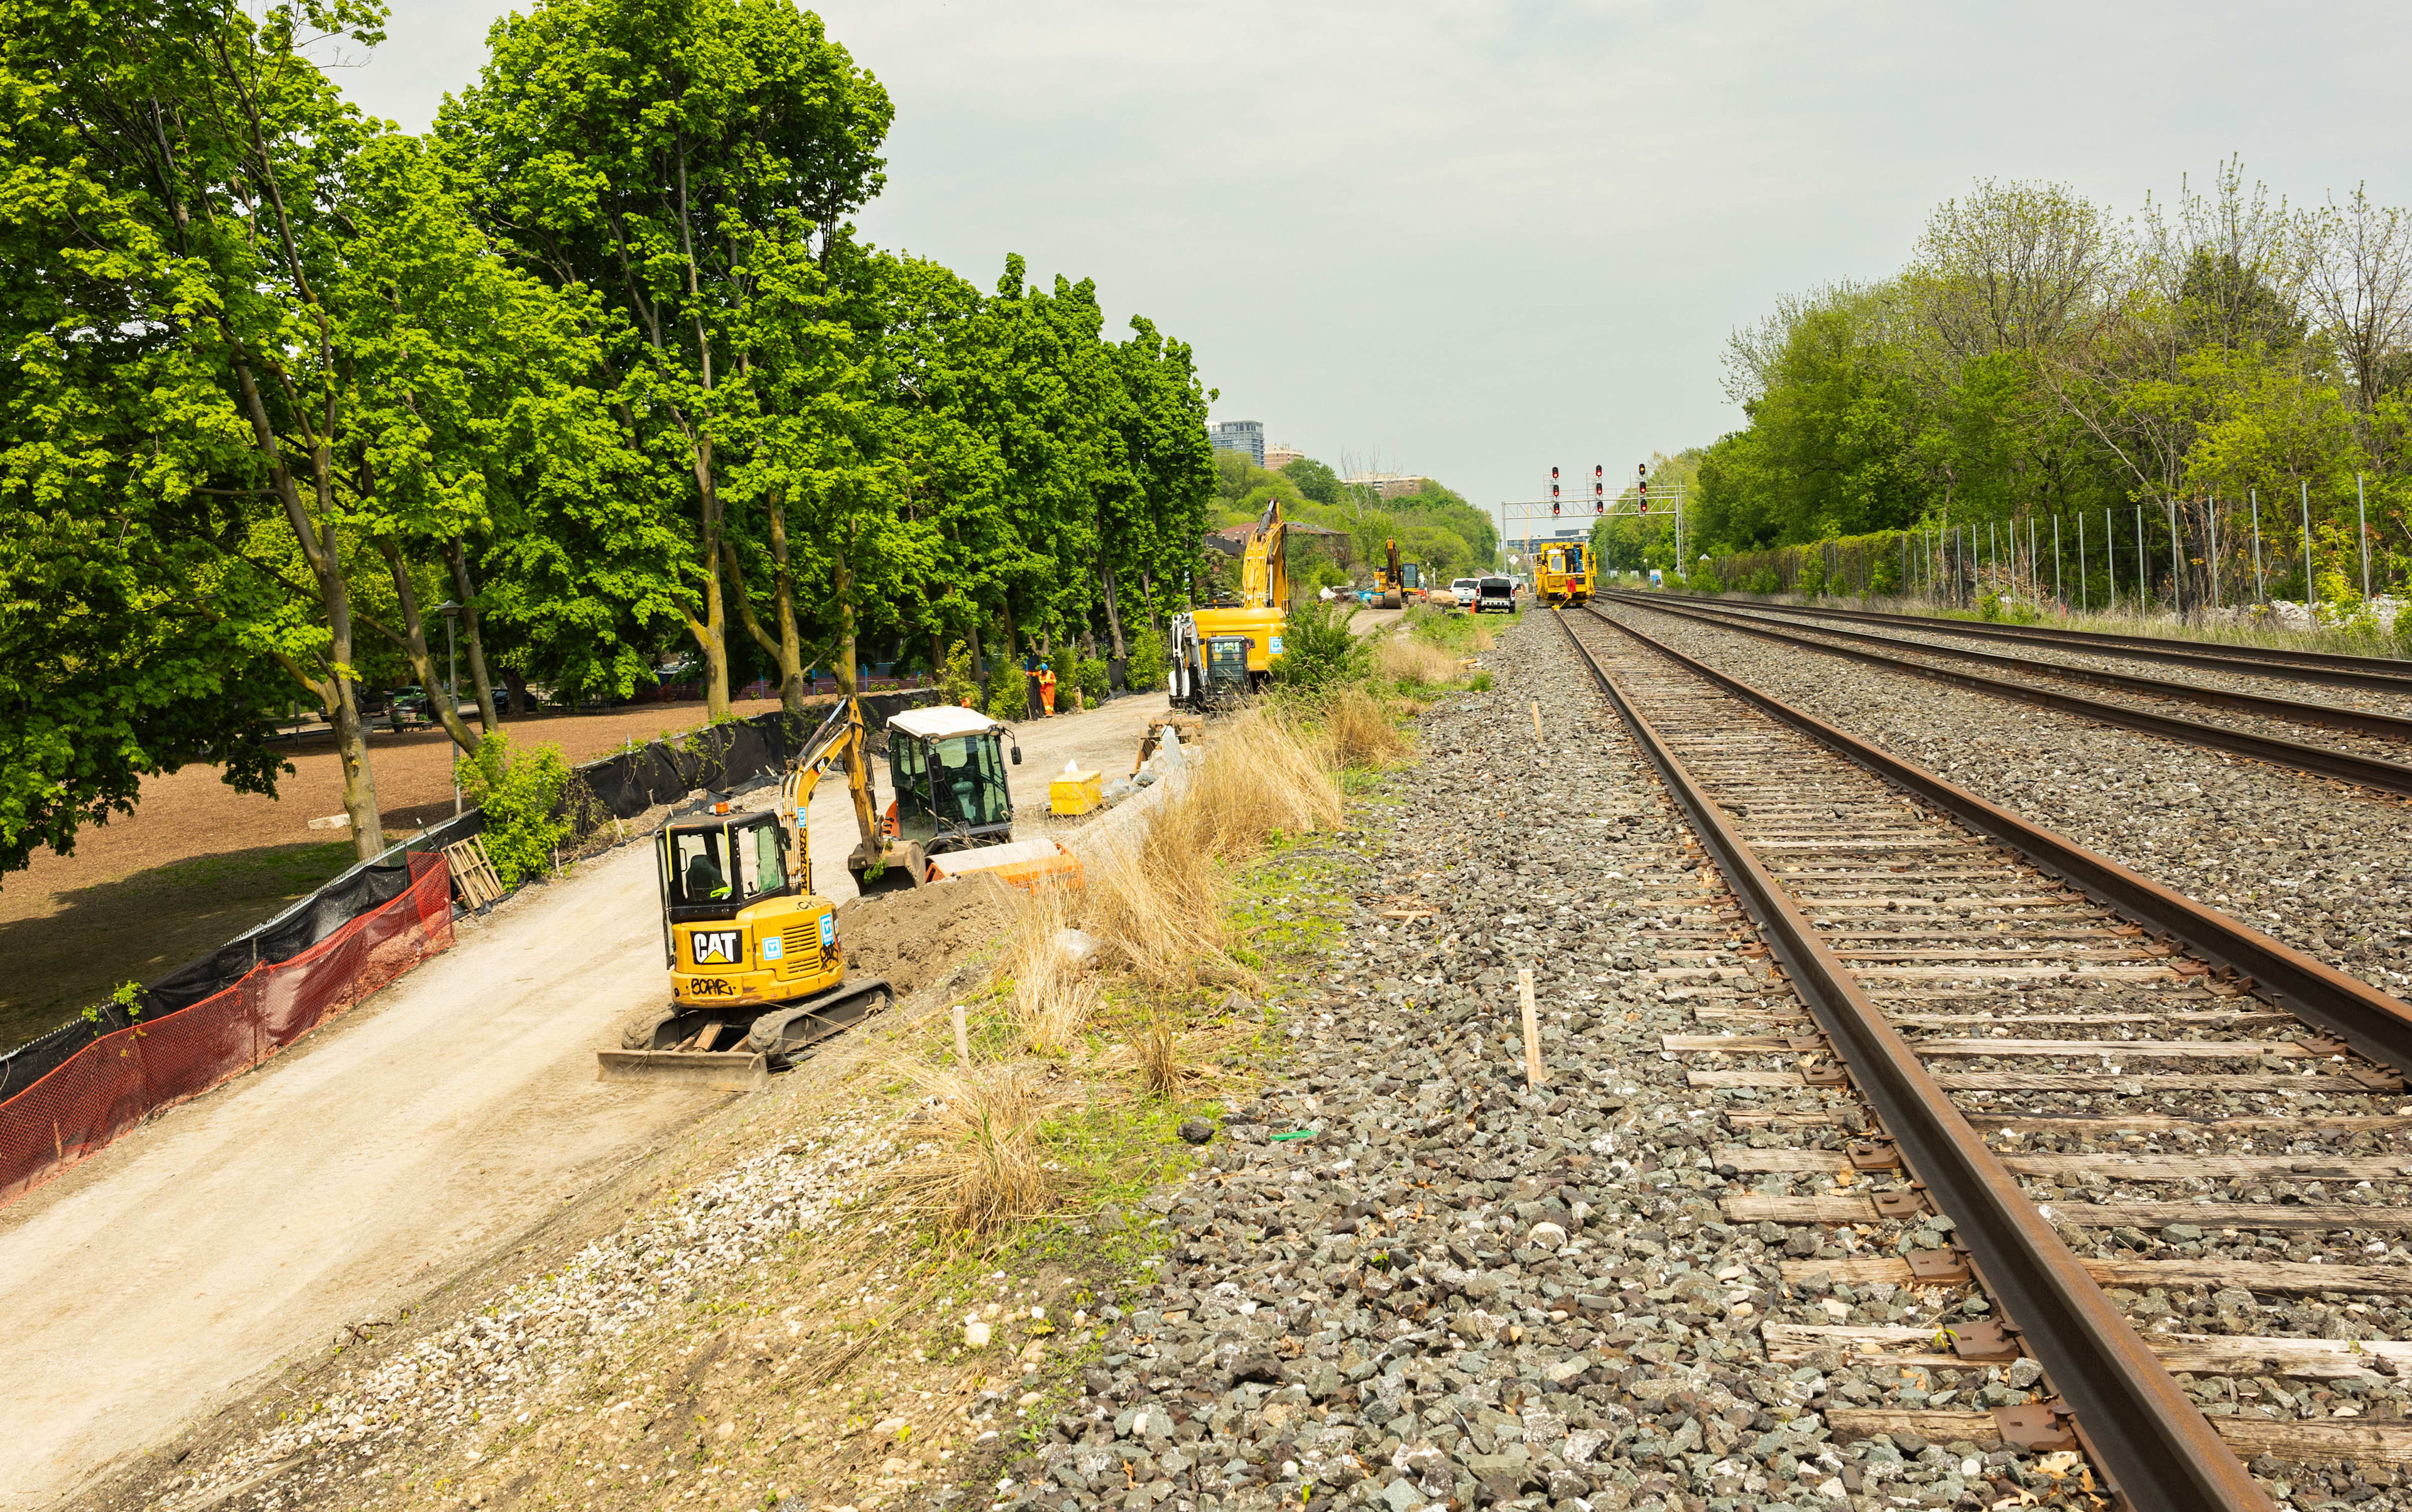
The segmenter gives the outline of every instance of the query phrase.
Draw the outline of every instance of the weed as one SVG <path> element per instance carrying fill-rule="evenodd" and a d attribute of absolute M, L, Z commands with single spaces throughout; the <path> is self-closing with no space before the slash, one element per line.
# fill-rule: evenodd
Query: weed
<path fill-rule="evenodd" d="M 1037 895 L 1016 894 L 1013 933 L 999 970 L 1011 979 L 1010 1018 L 1024 1045 L 1037 1055 L 1061 1055 L 1072 1047 L 1095 1012 L 1098 999 L 1097 988 L 1087 975 L 1085 963 L 1066 947 L 1063 937 L 1068 920 L 1062 893 L 1051 892 Z"/>
<path fill-rule="evenodd" d="M 923 1137 L 919 1150 L 902 1166 L 894 1195 L 899 1207 L 935 1222 L 942 1229 L 984 1239 L 1057 1209 L 1067 1196 L 1059 1165 L 1049 1160 L 1036 1138 L 1040 1122 L 1059 1105 L 1033 1068 L 1004 1064 L 963 1075 L 919 1065 L 906 1073 L 925 1094 L 926 1107 L 915 1131 Z"/>

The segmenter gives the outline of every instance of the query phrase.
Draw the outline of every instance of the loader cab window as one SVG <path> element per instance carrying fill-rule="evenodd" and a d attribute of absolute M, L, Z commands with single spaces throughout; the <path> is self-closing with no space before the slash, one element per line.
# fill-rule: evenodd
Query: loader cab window
<path fill-rule="evenodd" d="M 950 830 L 1005 825 L 1010 822 L 1011 808 L 1000 744 L 993 733 L 934 739 L 898 736 L 891 749 L 891 779 L 896 796 L 900 839 L 926 842 Z"/>

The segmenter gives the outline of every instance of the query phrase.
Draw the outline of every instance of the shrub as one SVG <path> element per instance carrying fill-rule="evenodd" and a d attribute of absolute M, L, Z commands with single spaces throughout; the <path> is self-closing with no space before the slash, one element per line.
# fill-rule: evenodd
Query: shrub
<path fill-rule="evenodd" d="M 993 664 L 982 703 L 983 710 L 991 718 L 1010 723 L 1023 720 L 1027 712 L 1027 689 L 1026 675 L 1016 662 L 1001 659 Z"/>
<path fill-rule="evenodd" d="M 1302 606 L 1287 618 L 1284 655 L 1272 664 L 1274 679 L 1288 686 L 1304 690 L 1319 689 L 1361 677 L 1369 665 L 1371 654 L 1366 645 L 1349 627 L 1357 608 L 1352 601 L 1345 607 L 1318 602 Z"/>
<path fill-rule="evenodd" d="M 1077 661 L 1072 669 L 1072 680 L 1093 706 L 1103 702 L 1109 692 L 1109 668 L 1103 659 L 1090 658 Z"/>
<path fill-rule="evenodd" d="M 1754 595 L 1771 595 L 1780 593 L 1783 587 L 1781 578 L 1772 567 L 1762 566 L 1747 580 L 1743 591 Z"/>
<path fill-rule="evenodd" d="M 1822 596 L 1825 591 L 1827 580 L 1826 565 L 1821 551 L 1808 556 L 1802 565 L 1796 580 L 1796 590 L 1805 597 L 1813 599 Z"/>
<path fill-rule="evenodd" d="M 1160 689 L 1164 688 L 1168 670 L 1166 640 L 1161 631 L 1151 625 L 1143 627 L 1127 643 L 1126 686 L 1135 690 Z"/>
<path fill-rule="evenodd" d="M 498 729 L 487 735 L 475 755 L 460 756 L 456 768 L 466 799 L 483 810 L 483 844 L 500 881 L 507 888 L 550 868 L 552 849 L 568 836 L 570 824 L 557 814 L 570 773 L 558 745 L 543 744 L 514 754 L 507 731 Z"/>
<path fill-rule="evenodd" d="M 949 706 L 960 706 L 969 699 L 978 699 L 982 691 L 973 676 L 971 652 L 965 643 L 958 641 L 949 652 L 937 678 L 940 701 Z"/>

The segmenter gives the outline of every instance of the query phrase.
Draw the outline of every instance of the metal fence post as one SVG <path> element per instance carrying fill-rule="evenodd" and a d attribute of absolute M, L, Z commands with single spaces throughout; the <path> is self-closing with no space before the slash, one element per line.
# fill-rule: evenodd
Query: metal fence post
<path fill-rule="evenodd" d="M 2303 549 L 2304 602 L 2308 613 L 2316 601 L 2312 550 L 2312 540 L 2308 518 L 2308 479 L 2299 479 Z"/>
<path fill-rule="evenodd" d="M 2371 597 L 2372 592 L 2365 497 L 2362 474 L 2357 472 L 2358 536 L 2360 540 L 2362 592 L 2363 603 L 2367 605 Z"/>
<path fill-rule="evenodd" d="M 2254 563 L 2257 604 L 2266 608 L 2267 603 L 2266 583 L 2263 569 L 2261 548 L 2261 535 L 2258 522 L 2257 489 L 2248 490 L 2248 501 L 2253 519 L 2254 541 Z"/>

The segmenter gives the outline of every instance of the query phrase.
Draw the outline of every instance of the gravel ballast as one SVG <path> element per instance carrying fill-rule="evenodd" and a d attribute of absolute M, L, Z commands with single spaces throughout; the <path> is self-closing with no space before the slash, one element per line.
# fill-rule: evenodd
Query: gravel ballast
<path fill-rule="evenodd" d="M 1201 1511 L 1333 1502 L 1393 1512 L 1498 1505 L 1585 1509 L 1984 1505 L 2058 1484 L 2030 1458 L 1994 1444 L 1835 1439 L 1821 1416 L 1829 1403 L 1913 1407 L 2022 1402 L 2036 1383 L 2032 1365 L 1957 1371 L 1847 1366 L 1837 1350 L 1771 1361 L 1760 1330 L 1766 1323 L 1926 1322 L 1989 1310 L 1974 1288 L 1787 1284 L 1781 1262 L 1941 1245 L 1949 1225 L 1878 1223 L 1842 1232 L 1725 1220 L 1719 1201 L 1755 1180 L 1719 1174 L 1708 1151 L 1734 1135 L 1720 1113 L 1767 1107 L 1759 1092 L 1692 1088 L 1660 1036 L 1691 1029 L 1694 1002 L 1788 1002 L 1743 918 L 1552 624 L 1529 615 L 1487 660 L 1497 690 L 1451 697 L 1422 719 L 1422 766 L 1396 779 L 1368 828 L 1383 837 L 1373 875 L 1348 905 L 1324 991 L 1287 1025 L 1293 1049 L 1260 1098 L 1234 1110 L 1192 1180 L 1152 1202 L 1176 1235 L 1156 1284 L 1120 1309 L 1079 1396 L 994 1485 L 992 1507 Z M 1517 998 L 1517 970 L 1533 969 L 1545 1086 L 1526 1087 Z M 1864 1123 L 1846 1094 L 1802 1094 L 1830 1146 Z M 1800 1142 L 1758 1123 L 1754 1141 Z"/>

